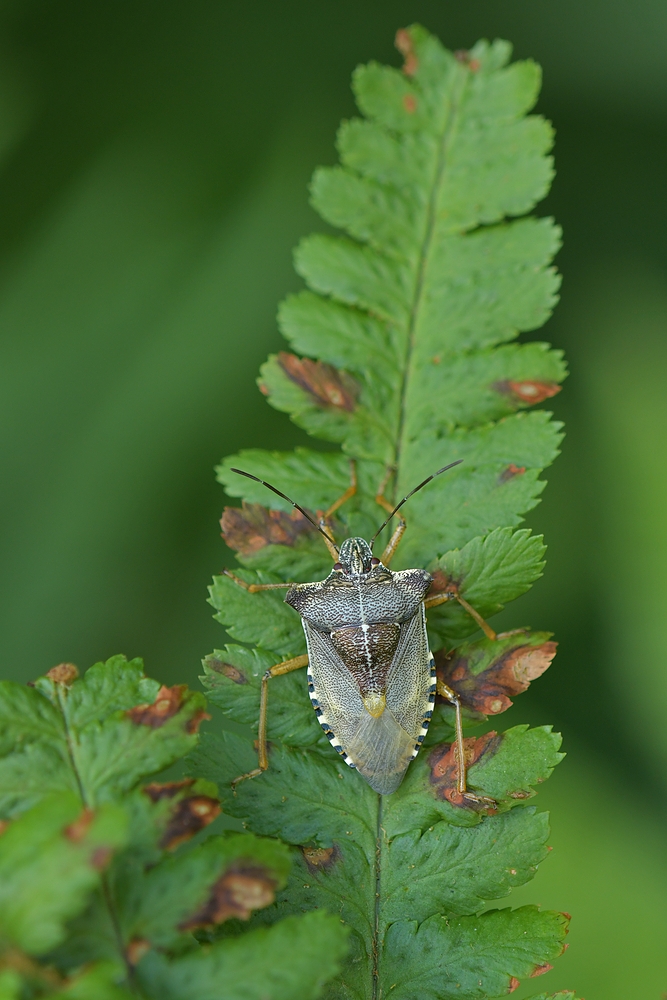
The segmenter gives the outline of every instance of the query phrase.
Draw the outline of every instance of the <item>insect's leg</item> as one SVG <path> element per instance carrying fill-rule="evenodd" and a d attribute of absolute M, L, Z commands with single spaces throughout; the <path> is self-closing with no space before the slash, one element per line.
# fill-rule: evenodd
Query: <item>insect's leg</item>
<path fill-rule="evenodd" d="M 402 514 L 396 513 L 399 522 L 386 547 L 381 557 L 381 561 L 383 565 L 388 566 L 403 535 L 406 529 L 407 524 Z M 390 466 L 378 488 L 375 498 L 375 501 L 388 513 L 392 513 L 394 509 L 394 505 L 389 502 L 384 496 L 384 491 L 391 476 L 395 471 L 393 466 Z"/>
<path fill-rule="evenodd" d="M 245 581 L 226 568 L 223 568 L 222 575 L 226 576 L 239 586 L 251 593 L 254 593 L 267 590 L 284 589 L 288 589 L 295 585 L 291 582 L 283 583 L 259 584 L 249 584 Z"/>
<path fill-rule="evenodd" d="M 350 460 L 350 486 L 344 492 L 328 509 L 322 516 L 322 518 L 328 528 L 328 520 L 333 514 L 357 492 L 357 483 L 356 464 L 354 460 Z"/>
<path fill-rule="evenodd" d="M 436 689 L 438 694 L 447 699 L 455 708 L 455 719 L 458 771 L 457 790 L 467 800 L 493 807 L 497 804 L 494 799 L 486 796 L 481 796 L 467 790 L 467 769 L 463 736 L 461 701 L 459 695 L 442 681 L 438 678 Z"/>
<path fill-rule="evenodd" d="M 425 598 L 424 602 L 426 609 L 434 607 L 453 599 L 457 600 L 466 611 L 475 621 L 489 639 L 495 641 L 498 637 L 498 635 L 478 612 L 463 598 L 455 591 L 449 591 L 447 592 L 433 595 Z"/>
<path fill-rule="evenodd" d="M 233 788 L 243 780 L 257 776 L 268 768 L 267 740 L 266 736 L 267 724 L 268 694 L 268 683 L 271 678 L 303 668 L 308 662 L 308 656 L 304 654 L 287 660 L 277 664 L 267 670 L 262 678 L 260 694 L 260 706 L 257 747 L 258 751 L 258 768 L 237 777 L 231 783 Z"/>
<path fill-rule="evenodd" d="M 357 492 L 357 485 L 356 464 L 354 460 L 350 460 L 351 480 L 350 485 L 338 499 L 324 512 L 320 514 L 319 523 L 321 528 L 326 530 L 327 534 L 324 534 L 324 541 L 334 562 L 337 562 L 339 553 L 332 540 L 334 537 L 330 521 L 332 515 Z"/>

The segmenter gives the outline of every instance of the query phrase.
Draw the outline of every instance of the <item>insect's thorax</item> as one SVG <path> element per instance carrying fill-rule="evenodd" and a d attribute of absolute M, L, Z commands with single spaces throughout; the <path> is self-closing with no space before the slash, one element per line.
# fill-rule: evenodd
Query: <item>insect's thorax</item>
<path fill-rule="evenodd" d="M 307 621 L 316 629 L 329 633 L 346 626 L 359 626 L 379 624 L 400 624 L 412 618 L 419 609 L 432 578 L 425 570 L 416 569 L 393 572 L 380 564 L 364 574 L 345 574 L 335 570 L 322 582 L 295 585 L 287 594 L 285 600 Z"/>

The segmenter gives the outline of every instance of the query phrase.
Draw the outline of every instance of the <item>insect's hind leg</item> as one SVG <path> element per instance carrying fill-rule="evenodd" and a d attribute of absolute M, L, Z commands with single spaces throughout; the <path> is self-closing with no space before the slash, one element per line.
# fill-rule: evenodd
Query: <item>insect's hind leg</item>
<path fill-rule="evenodd" d="M 405 531 L 407 526 L 404 516 L 400 513 L 396 513 L 399 522 L 381 556 L 381 561 L 384 566 L 388 566 Z M 395 470 L 393 466 L 389 466 L 385 475 L 378 488 L 375 498 L 376 503 L 382 507 L 386 512 L 391 514 L 394 510 L 394 505 L 390 503 L 384 495 L 384 491 L 391 477 Z"/>
<path fill-rule="evenodd" d="M 258 768 L 237 777 L 231 782 L 232 788 L 244 780 L 255 777 L 268 769 L 267 736 L 268 681 L 274 677 L 282 675 L 304 667 L 308 664 L 308 656 L 304 654 L 281 662 L 268 669 L 262 677 L 260 693 L 260 704 L 257 749 L 258 749 Z"/>
<path fill-rule="evenodd" d="M 494 807 L 498 804 L 494 799 L 487 796 L 481 796 L 469 791 L 467 787 L 467 768 L 463 735 L 462 715 L 460 698 L 456 692 L 438 678 L 436 686 L 437 693 L 448 700 L 455 708 L 456 741 L 458 770 L 457 791 L 468 801 Z"/>

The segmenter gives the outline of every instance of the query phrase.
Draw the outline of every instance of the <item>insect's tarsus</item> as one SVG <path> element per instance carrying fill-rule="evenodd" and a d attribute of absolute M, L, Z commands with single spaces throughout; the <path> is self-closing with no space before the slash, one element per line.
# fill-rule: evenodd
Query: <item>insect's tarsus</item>
<path fill-rule="evenodd" d="M 372 551 L 375 540 L 378 536 L 405 502 L 437 476 L 459 464 L 464 460 L 460 459 L 453 462 L 440 469 L 436 472 L 427 478 L 417 486 L 400 501 L 372 537 L 369 544 Z"/>
<path fill-rule="evenodd" d="M 324 536 L 334 547 L 338 551 L 339 551 L 332 537 L 308 514 L 306 510 L 271 484 L 251 474 L 232 467 L 231 471 L 237 474 L 244 476 L 260 483 L 289 503 L 301 513 L 317 530 L 321 532 Z"/>

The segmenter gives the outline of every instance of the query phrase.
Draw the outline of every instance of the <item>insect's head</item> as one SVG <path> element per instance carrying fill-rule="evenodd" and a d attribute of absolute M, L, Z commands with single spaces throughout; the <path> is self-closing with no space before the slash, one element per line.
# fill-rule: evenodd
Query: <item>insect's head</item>
<path fill-rule="evenodd" d="M 334 568 L 340 570 L 347 575 L 357 575 L 370 572 L 372 565 L 377 565 L 380 561 L 373 558 L 370 546 L 362 537 L 351 537 L 342 542 L 339 552 L 339 559 Z"/>
<path fill-rule="evenodd" d="M 381 532 L 407 500 L 442 473 L 460 464 L 463 460 L 459 459 L 450 463 L 425 479 L 399 502 L 368 542 L 359 537 L 348 538 L 342 544 L 339 549 L 328 530 L 325 530 L 324 522 L 317 523 L 306 510 L 271 484 L 247 472 L 234 468 L 231 471 L 262 484 L 274 493 L 291 504 L 296 509 L 324 536 L 330 551 L 338 552 L 338 560 L 333 569 L 349 575 L 356 575 L 370 572 L 372 568 L 380 564 L 380 560 L 373 556 L 372 551 L 374 543 Z"/>

